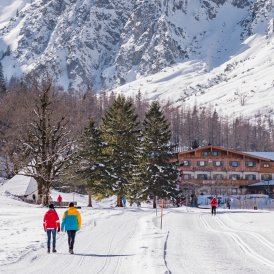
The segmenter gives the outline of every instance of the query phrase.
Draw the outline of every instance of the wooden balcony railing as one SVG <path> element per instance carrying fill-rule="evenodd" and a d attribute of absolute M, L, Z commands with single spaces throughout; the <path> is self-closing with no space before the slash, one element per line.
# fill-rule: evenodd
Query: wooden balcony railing
<path fill-rule="evenodd" d="M 221 180 L 210 180 L 193 179 L 189 180 L 181 180 L 180 185 L 182 186 L 186 185 L 195 186 L 201 186 L 206 185 L 211 186 L 244 186 L 258 182 L 258 180 L 242 180 L 244 179 L 236 180 L 225 179 Z"/>

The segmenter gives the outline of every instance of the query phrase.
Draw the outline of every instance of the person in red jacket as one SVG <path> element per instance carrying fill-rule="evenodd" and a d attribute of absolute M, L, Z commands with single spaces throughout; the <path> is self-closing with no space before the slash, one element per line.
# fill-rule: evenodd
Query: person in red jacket
<path fill-rule="evenodd" d="M 212 215 L 216 215 L 216 209 L 218 205 L 218 201 L 217 201 L 216 197 L 213 197 L 211 201 L 210 200 L 211 210 Z"/>
<path fill-rule="evenodd" d="M 47 232 L 47 243 L 48 253 L 50 253 L 51 236 L 52 234 L 53 243 L 53 247 L 52 252 L 56 252 L 56 238 L 57 230 L 59 233 L 60 229 L 60 224 L 59 217 L 57 213 L 54 208 L 54 205 L 52 204 L 49 205 L 49 210 L 45 213 L 44 217 L 44 221 L 43 223 L 45 232 Z"/>
<path fill-rule="evenodd" d="M 60 206 L 62 201 L 62 196 L 60 194 L 57 199 L 57 200 L 59 203 Z"/>

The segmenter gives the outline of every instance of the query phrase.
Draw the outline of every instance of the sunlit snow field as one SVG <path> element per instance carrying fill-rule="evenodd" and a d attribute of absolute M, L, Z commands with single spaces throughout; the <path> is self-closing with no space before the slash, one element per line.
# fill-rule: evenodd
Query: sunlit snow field
<path fill-rule="evenodd" d="M 94 208 L 87 208 L 87 196 L 75 194 L 62 194 L 64 201 L 77 201 L 81 208 L 83 223 L 82 229 L 77 233 L 75 247 L 75 256 L 68 253 L 66 233 L 59 233 L 57 237 L 57 254 L 46 254 L 46 236 L 43 230 L 42 221 L 46 208 L 21 202 L 5 195 L 2 190 L 0 198 L 1 215 L 0 222 L 0 236 L 1 240 L 0 255 L 0 273 L 119 273 L 181 273 L 274 273 L 274 213 L 266 210 L 234 210 L 219 209 L 216 217 L 212 217 L 208 209 L 200 209 L 183 207 L 164 209 L 163 222 L 163 228 L 160 230 L 160 210 L 154 211 L 150 205 L 142 204 L 141 208 L 133 207 L 115 208 L 115 198 L 106 199 L 100 202 L 94 202 Z M 58 197 L 59 192 L 53 191 L 51 195 L 54 200 Z M 57 209 L 60 218 L 66 209 Z"/>

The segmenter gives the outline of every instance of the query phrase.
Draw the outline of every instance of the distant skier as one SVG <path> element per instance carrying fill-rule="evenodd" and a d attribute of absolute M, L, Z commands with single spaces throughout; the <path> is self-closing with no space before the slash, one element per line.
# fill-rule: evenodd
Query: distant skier
<path fill-rule="evenodd" d="M 67 211 L 66 210 L 63 216 L 61 228 L 62 231 L 67 231 L 68 237 L 69 253 L 74 254 L 73 250 L 76 233 L 81 227 L 81 216 L 78 210 L 74 207 L 74 203 L 72 202 L 71 202 Z"/>
<path fill-rule="evenodd" d="M 47 243 L 48 253 L 50 253 L 51 237 L 52 234 L 53 243 L 53 247 L 52 252 L 56 252 L 56 233 L 60 231 L 60 224 L 59 217 L 57 213 L 54 208 L 54 205 L 52 204 L 49 205 L 49 210 L 45 213 L 43 223 L 44 229 L 46 233 L 47 231 Z"/>
<path fill-rule="evenodd" d="M 211 213 L 212 215 L 216 215 L 216 209 L 218 205 L 218 201 L 217 201 L 216 197 L 213 197 L 211 201 L 210 200 L 211 209 Z"/>

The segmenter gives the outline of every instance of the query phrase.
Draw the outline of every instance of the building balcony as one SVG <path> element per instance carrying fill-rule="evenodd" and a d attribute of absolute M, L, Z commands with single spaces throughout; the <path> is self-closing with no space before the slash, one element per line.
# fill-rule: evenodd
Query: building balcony
<path fill-rule="evenodd" d="M 180 181 L 180 185 L 181 187 L 186 186 L 204 186 L 202 185 L 209 186 L 244 186 L 256 183 L 257 182 L 259 182 L 259 180 L 243 180 L 245 179 L 234 180 L 230 179 L 216 180 L 208 179 L 210 180 L 195 179 L 192 179 L 188 180 L 182 180 Z"/>

